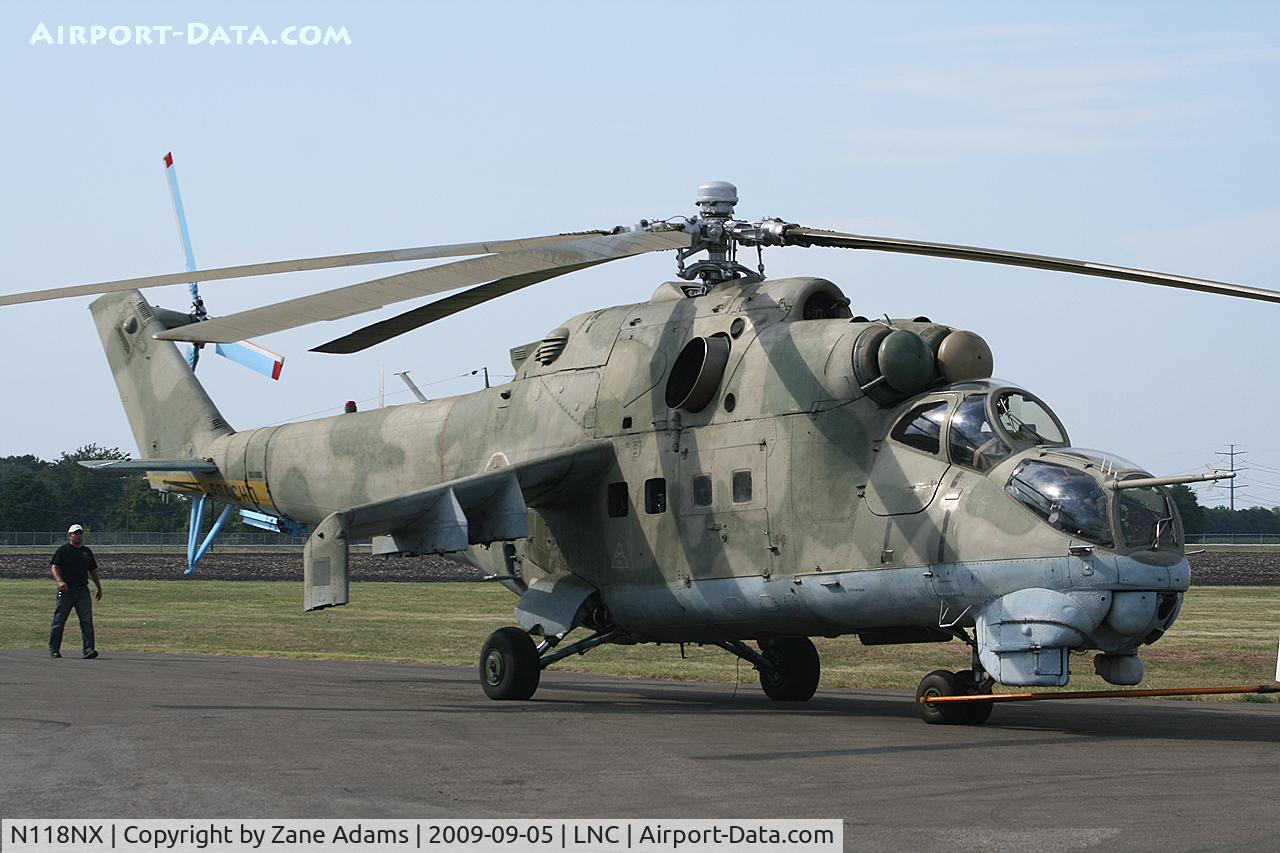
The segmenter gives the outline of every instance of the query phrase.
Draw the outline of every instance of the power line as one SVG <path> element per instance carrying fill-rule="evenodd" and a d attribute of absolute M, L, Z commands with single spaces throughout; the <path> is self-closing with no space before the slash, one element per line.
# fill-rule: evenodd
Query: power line
<path fill-rule="evenodd" d="M 1266 486 L 1272 487 L 1273 489 L 1280 490 L 1280 484 L 1270 482 L 1270 481 L 1254 478 L 1249 480 L 1248 485 L 1259 484 Z"/>

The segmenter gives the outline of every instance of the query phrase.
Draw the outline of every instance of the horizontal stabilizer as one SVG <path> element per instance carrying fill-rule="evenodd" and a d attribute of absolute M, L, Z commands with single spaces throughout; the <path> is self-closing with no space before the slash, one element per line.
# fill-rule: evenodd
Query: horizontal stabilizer
<path fill-rule="evenodd" d="M 205 459 L 155 458 L 151 459 L 130 459 L 122 460 L 108 459 L 79 461 L 80 465 L 93 471 L 115 473 L 142 473 L 156 471 L 172 471 L 206 473 L 212 473 L 218 470 L 214 463 Z"/>

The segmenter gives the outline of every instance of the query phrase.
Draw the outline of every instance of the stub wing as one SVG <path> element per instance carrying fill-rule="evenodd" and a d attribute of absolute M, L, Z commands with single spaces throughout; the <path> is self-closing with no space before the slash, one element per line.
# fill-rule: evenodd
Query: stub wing
<path fill-rule="evenodd" d="M 527 509 L 559 502 L 599 474 L 612 460 L 613 448 L 609 441 L 598 441 L 513 463 L 496 455 L 491 470 L 392 498 L 352 507 L 330 515 L 315 528 L 304 549 L 305 611 L 346 604 L 349 599 L 347 572 L 350 539 L 372 536 L 374 554 L 441 554 L 461 551 L 472 545 L 515 540 L 528 536 Z"/>

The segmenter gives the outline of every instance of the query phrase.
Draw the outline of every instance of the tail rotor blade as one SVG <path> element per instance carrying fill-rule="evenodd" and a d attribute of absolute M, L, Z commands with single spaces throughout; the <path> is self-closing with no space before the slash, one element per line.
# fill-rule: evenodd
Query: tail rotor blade
<path fill-rule="evenodd" d="M 177 178 L 172 152 L 168 152 L 163 159 L 166 169 L 166 177 L 179 234 L 179 238 L 184 254 L 187 272 L 193 272 L 197 270 L 188 226 Z M 197 281 L 192 280 L 187 283 L 196 314 L 200 313 L 200 299 Z"/>
<path fill-rule="evenodd" d="M 272 380 L 279 380 L 285 357 L 248 341 L 215 344 L 216 353 L 240 365 L 250 369 Z"/>
<path fill-rule="evenodd" d="M 166 181 L 178 231 L 179 239 L 184 255 L 187 271 L 194 271 L 196 267 L 189 231 L 177 178 L 172 152 L 167 152 L 163 159 L 165 166 Z M 188 282 L 188 288 L 192 303 L 192 315 L 201 320 L 205 315 L 204 307 L 198 291 L 198 284 L 195 280 Z M 199 359 L 200 347 L 192 345 L 185 353 L 186 359 L 192 370 L 196 369 Z"/>
<path fill-rule="evenodd" d="M 784 245 L 815 246 L 871 250 L 966 260 L 1088 275 L 1195 291 L 1280 303 L 1280 292 L 1216 281 L 1069 259 L 985 248 L 843 233 L 795 226 L 785 229 L 783 240 Z"/>

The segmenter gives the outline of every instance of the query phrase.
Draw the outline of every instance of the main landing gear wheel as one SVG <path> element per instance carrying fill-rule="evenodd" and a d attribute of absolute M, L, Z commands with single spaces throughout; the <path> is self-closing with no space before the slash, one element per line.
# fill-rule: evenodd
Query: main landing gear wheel
<path fill-rule="evenodd" d="M 761 669 L 759 675 L 762 688 L 769 698 L 779 701 L 806 701 L 814 695 L 820 679 L 820 660 L 814 644 L 807 637 L 781 638 L 759 642 L 764 655 L 773 665 L 771 670 Z"/>
<path fill-rule="evenodd" d="M 505 627 L 491 634 L 482 650 L 479 667 L 481 684 L 487 696 L 495 700 L 526 700 L 532 697 L 539 685 L 541 668 L 539 652 L 528 633 L 518 627 Z"/>
<path fill-rule="evenodd" d="M 916 692 L 917 703 L 922 718 L 926 723 L 950 725 L 980 725 L 990 717 L 994 702 L 980 701 L 960 703 L 933 704 L 918 701 L 922 698 L 965 695 L 977 695 L 978 685 L 973 672 L 968 670 L 958 673 L 937 669 L 925 676 L 920 683 Z"/>

